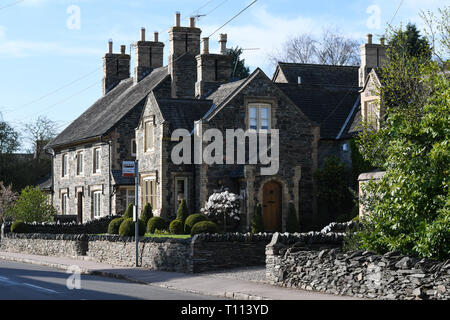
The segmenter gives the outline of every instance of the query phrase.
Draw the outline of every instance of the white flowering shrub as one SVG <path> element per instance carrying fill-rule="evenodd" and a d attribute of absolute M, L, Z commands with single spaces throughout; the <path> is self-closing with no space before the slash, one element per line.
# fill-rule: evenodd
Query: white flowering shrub
<path fill-rule="evenodd" d="M 225 192 L 215 193 L 210 196 L 204 208 L 200 209 L 202 213 L 215 220 L 220 220 L 228 218 L 231 218 L 236 221 L 240 220 L 239 214 L 240 212 L 240 196 L 230 192 L 224 191 Z"/>

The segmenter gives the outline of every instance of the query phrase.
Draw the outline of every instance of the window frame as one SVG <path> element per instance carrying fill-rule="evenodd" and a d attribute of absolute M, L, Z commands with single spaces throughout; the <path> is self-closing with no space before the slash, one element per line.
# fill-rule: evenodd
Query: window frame
<path fill-rule="evenodd" d="M 153 212 L 154 211 L 159 208 L 158 207 L 157 190 L 157 186 L 156 177 L 148 177 L 143 179 L 143 207 L 148 203 L 150 203 L 152 207 Z"/>
<path fill-rule="evenodd" d="M 136 157 L 137 153 L 137 148 L 136 139 L 131 139 L 131 152 L 130 152 L 132 157 Z"/>
<path fill-rule="evenodd" d="M 77 176 L 81 176 L 84 175 L 84 161 L 85 163 L 84 154 L 84 150 L 78 150 L 76 154 L 76 172 Z M 81 162 L 81 172 L 80 169 L 80 154 L 82 159 Z"/>
<path fill-rule="evenodd" d="M 68 213 L 67 207 L 68 205 L 68 198 L 69 200 L 68 194 L 67 192 L 63 192 L 62 194 L 61 192 L 61 214 L 63 215 L 67 215 Z"/>
<path fill-rule="evenodd" d="M 178 186 L 178 182 L 180 181 L 184 181 L 183 189 L 184 198 L 182 199 L 185 199 L 187 205 L 189 205 L 189 178 L 187 177 L 175 177 L 175 193 L 174 191 L 175 199 L 175 209 L 177 210 L 179 205 L 178 192 L 179 194 Z"/>
<path fill-rule="evenodd" d="M 154 135 L 155 137 L 154 130 L 155 126 L 154 125 L 154 121 L 152 120 L 148 120 L 144 122 L 144 151 L 145 153 L 149 152 L 153 150 L 155 146 L 154 145 Z M 149 137 L 150 135 L 151 132 L 151 137 Z"/>
<path fill-rule="evenodd" d="M 62 157 L 61 161 L 62 165 L 61 169 L 62 169 L 61 173 L 61 177 L 63 178 L 67 178 L 69 175 L 69 155 L 68 153 L 64 153 L 63 155 L 62 153 Z"/>
<path fill-rule="evenodd" d="M 101 172 L 101 147 L 97 147 L 93 148 L 93 174 L 100 174 Z M 98 160 L 97 157 L 97 150 L 98 152 Z"/>
<path fill-rule="evenodd" d="M 126 209 L 131 203 L 134 204 L 135 204 L 136 198 L 135 192 L 135 188 L 127 188 L 126 190 L 125 199 L 126 205 Z M 131 191 L 133 192 L 132 201 L 129 201 L 131 198 L 129 194 L 130 190 Z"/>
<path fill-rule="evenodd" d="M 272 128 L 272 104 L 265 102 L 251 102 L 247 104 L 248 119 L 247 124 L 247 126 L 248 130 L 252 131 L 261 132 L 267 132 L 271 130 Z M 262 116 L 262 109 L 267 109 L 267 118 L 263 119 Z M 251 117 L 251 111 L 252 109 L 256 109 L 256 118 Z M 256 120 L 256 126 L 257 128 L 255 129 L 251 127 L 251 122 L 252 120 Z M 262 129 L 262 121 L 267 121 L 267 129 Z"/>
<path fill-rule="evenodd" d="M 102 215 L 102 207 L 101 203 L 102 199 L 102 191 L 98 191 L 98 190 L 92 192 L 92 215 L 94 219 L 97 219 L 101 217 Z M 98 195 L 98 202 L 97 204 L 96 202 L 96 198 Z M 97 206 L 96 205 L 98 204 L 98 211 L 96 211 Z M 96 214 L 97 212 L 97 216 Z"/>

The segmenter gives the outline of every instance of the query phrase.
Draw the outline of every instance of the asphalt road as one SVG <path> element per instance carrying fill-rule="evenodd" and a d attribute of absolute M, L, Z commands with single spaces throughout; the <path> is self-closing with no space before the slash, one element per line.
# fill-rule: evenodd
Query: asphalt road
<path fill-rule="evenodd" d="M 213 297 L 199 295 L 145 285 L 133 283 L 124 280 L 88 275 L 81 275 L 79 282 L 75 281 L 71 282 L 72 286 L 80 285 L 80 289 L 75 288 L 71 290 L 67 287 L 67 280 L 71 275 L 76 280 L 74 276 L 63 271 L 57 270 L 42 266 L 36 265 L 4 261 L 0 261 L 0 300 L 134 300 L 138 299 L 142 300 L 214 300 Z"/>

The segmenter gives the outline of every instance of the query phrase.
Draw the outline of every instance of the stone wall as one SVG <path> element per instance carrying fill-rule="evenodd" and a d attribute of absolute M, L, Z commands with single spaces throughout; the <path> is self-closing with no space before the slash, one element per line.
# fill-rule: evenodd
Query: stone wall
<path fill-rule="evenodd" d="M 372 298 L 390 300 L 434 299 L 445 300 L 450 299 L 450 260 L 440 262 L 403 256 L 396 253 L 389 253 L 382 256 L 369 252 L 357 251 L 344 253 L 340 247 L 331 247 L 325 243 L 312 247 L 303 241 L 290 246 L 279 234 L 275 234 L 272 241 L 266 249 L 266 275 L 271 284 L 298 289 L 319 291 L 327 293 L 354 296 L 362 298 Z"/>

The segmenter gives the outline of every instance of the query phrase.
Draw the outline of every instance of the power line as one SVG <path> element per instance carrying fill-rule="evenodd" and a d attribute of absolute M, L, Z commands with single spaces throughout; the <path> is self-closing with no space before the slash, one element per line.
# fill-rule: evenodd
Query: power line
<path fill-rule="evenodd" d="M 392 17 L 390 24 L 388 25 L 392 25 L 393 22 L 400 9 L 403 4 L 404 0 L 401 0 L 399 5 L 395 13 L 394 14 L 393 19 Z"/>

